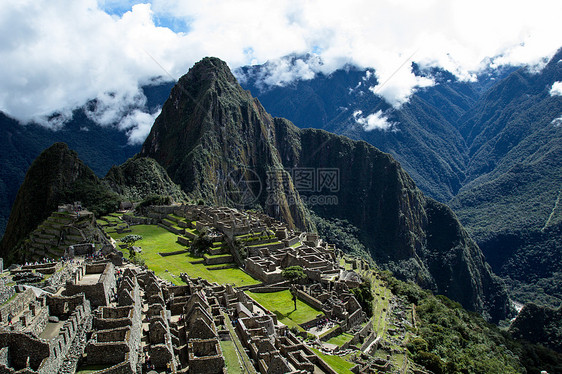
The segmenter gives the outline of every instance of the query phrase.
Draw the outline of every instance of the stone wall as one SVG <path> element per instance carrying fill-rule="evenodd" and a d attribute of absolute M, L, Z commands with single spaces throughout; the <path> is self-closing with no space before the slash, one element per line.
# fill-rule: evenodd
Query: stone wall
<path fill-rule="evenodd" d="M 36 313 L 35 318 L 33 318 L 30 324 L 26 327 L 25 332 L 29 332 L 38 337 L 44 330 L 47 324 L 49 317 L 49 310 L 45 307 L 44 307 L 37 310 Z"/>
<path fill-rule="evenodd" d="M 132 368 L 130 363 L 128 362 L 122 362 L 120 363 L 115 365 L 110 367 L 110 368 L 103 369 L 95 372 L 97 374 L 135 374 L 137 370 Z"/>
<path fill-rule="evenodd" d="M 205 264 L 208 265 L 214 265 L 221 264 L 230 263 L 234 260 L 232 255 L 226 255 L 218 257 L 209 257 L 206 255 L 204 256 L 205 260 Z"/>
<path fill-rule="evenodd" d="M 6 286 L 8 285 L 0 285 L 0 305 L 4 304 L 7 300 L 11 298 L 15 293 L 15 287 L 12 285 Z"/>
<path fill-rule="evenodd" d="M 124 340 L 119 342 L 90 342 L 86 347 L 85 351 L 87 355 L 88 364 L 99 365 L 118 364 L 129 360 L 129 345 Z"/>
<path fill-rule="evenodd" d="M 11 368 L 17 370 L 25 368 L 29 362 L 29 368 L 41 374 L 53 373 L 57 372 L 64 360 L 78 330 L 90 313 L 90 306 L 88 301 L 82 296 L 82 303 L 75 306 L 74 310 L 69 310 L 70 315 L 61 327 L 57 336 L 48 341 L 29 335 L 18 332 L 10 332 L 0 333 L 0 346 L 4 347 L 8 347 L 8 354 L 10 358 Z M 51 303 L 55 303 L 56 296 L 52 296 Z M 67 305 L 62 298 L 59 302 Z"/>
<path fill-rule="evenodd" d="M 157 223 L 158 219 L 146 217 L 142 217 L 132 216 L 126 214 L 122 216 L 122 219 L 126 222 L 131 225 L 141 225 L 139 224 L 148 225 L 152 225 Z"/>
<path fill-rule="evenodd" d="M 111 297 L 114 293 L 116 283 L 114 271 L 114 265 L 111 263 L 105 263 L 101 264 L 86 265 L 86 274 L 98 274 L 103 268 L 103 271 L 97 283 L 92 285 L 80 285 L 72 281 L 67 282 L 66 286 L 65 295 L 71 296 L 83 292 L 88 300 L 89 300 L 93 308 L 100 306 L 104 306 L 108 305 Z"/>
<path fill-rule="evenodd" d="M 311 296 L 305 292 L 301 290 L 297 290 L 297 297 L 302 301 L 315 308 L 319 310 L 323 310 L 323 304 L 317 299 Z"/>
<path fill-rule="evenodd" d="M 36 297 L 32 289 L 27 289 L 24 291 L 16 294 L 16 296 L 8 303 L 0 307 L 0 322 L 7 323 L 8 319 L 8 315 L 11 313 L 14 316 L 18 314 L 27 309 L 30 302 L 36 299 Z"/>
<path fill-rule="evenodd" d="M 7 347 L 7 354 L 10 359 L 11 367 L 16 370 L 24 369 L 29 362 L 29 368 L 38 372 L 40 368 L 51 368 L 48 361 L 50 353 L 49 344 L 46 342 L 19 332 L 0 332 L 0 347 Z M 56 373 L 56 370 L 51 371 Z"/>
<path fill-rule="evenodd" d="M 43 264 L 31 265 L 22 266 L 20 270 L 21 271 L 26 271 L 35 270 L 43 274 L 52 274 L 59 270 L 62 266 L 60 262 L 57 262 L 53 263 L 47 263 Z"/>
<path fill-rule="evenodd" d="M 64 286 L 66 282 L 72 278 L 74 270 L 74 267 L 67 264 L 60 271 L 56 272 L 44 282 L 46 287 L 51 287 L 51 291 L 56 292 L 60 287 Z"/>

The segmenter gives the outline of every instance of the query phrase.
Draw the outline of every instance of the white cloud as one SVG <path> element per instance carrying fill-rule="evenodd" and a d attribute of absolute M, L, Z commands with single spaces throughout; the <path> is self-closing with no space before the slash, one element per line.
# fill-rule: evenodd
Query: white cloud
<path fill-rule="evenodd" d="M 562 116 L 556 118 L 550 123 L 555 127 L 562 127 Z"/>
<path fill-rule="evenodd" d="M 380 110 L 364 118 L 362 110 L 358 110 L 353 113 L 353 117 L 356 123 L 361 125 L 365 131 L 382 130 L 390 130 L 397 124 L 394 122 L 390 122 L 387 116 Z"/>
<path fill-rule="evenodd" d="M 562 96 L 562 81 L 558 81 L 554 82 L 549 92 L 551 96 Z"/>
<path fill-rule="evenodd" d="M 304 2 L 295 0 L 250 0 L 236 1 L 154 0 L 149 4 L 119 0 L 20 0 L 3 2 L 0 18 L 0 110 L 22 121 L 36 120 L 48 126 L 60 127 L 71 115 L 72 110 L 96 98 L 106 107 L 93 115 L 100 123 L 114 123 L 123 108 L 141 111 L 138 87 L 156 76 L 179 78 L 198 60 L 209 55 L 221 57 L 233 68 L 272 61 L 265 83 L 286 85 L 296 78 L 307 79 L 319 71 L 328 73 L 349 63 L 375 69 L 379 85 L 372 89 L 397 108 L 418 88 L 430 85 L 431 81 L 414 76 L 410 68 L 410 57 L 422 65 L 442 66 L 463 79 L 472 79 L 486 57 L 492 57 L 488 64 L 531 64 L 538 67 L 562 45 L 562 35 L 559 31 L 559 16 L 562 12 L 562 1 L 535 0 L 531 7 L 527 1 L 441 0 L 352 0 L 348 1 L 312 0 Z M 291 54 L 303 54 L 313 52 L 321 59 L 309 59 L 290 64 L 279 58 Z M 185 24 L 184 30 L 176 32 L 156 25 L 173 25 L 175 31 Z M 109 93 L 126 102 L 112 100 Z"/>
<path fill-rule="evenodd" d="M 129 144 L 141 144 L 147 137 L 156 118 L 160 114 L 161 110 L 159 110 L 151 114 L 137 109 L 127 115 L 119 122 L 118 127 L 120 129 L 126 131 L 129 139 Z"/>

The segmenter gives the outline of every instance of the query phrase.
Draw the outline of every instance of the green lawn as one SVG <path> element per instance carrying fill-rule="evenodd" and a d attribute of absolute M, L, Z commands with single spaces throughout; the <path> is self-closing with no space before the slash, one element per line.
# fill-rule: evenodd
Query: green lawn
<path fill-rule="evenodd" d="M 316 318 L 317 314 L 322 314 L 322 312 L 297 299 L 297 311 L 294 310 L 294 304 L 292 300 L 292 296 L 289 290 L 270 293 L 256 293 L 248 292 L 249 296 L 253 298 L 264 307 L 277 315 L 279 321 L 290 327 L 293 327 Z"/>
<path fill-rule="evenodd" d="M 76 374 L 87 374 L 94 373 L 101 370 L 106 369 L 112 366 L 113 365 L 89 365 L 85 366 L 81 366 L 76 372 Z"/>
<path fill-rule="evenodd" d="M 314 352 L 316 354 L 326 362 L 333 369 L 338 373 L 343 374 L 347 374 L 352 373 L 351 368 L 356 365 L 345 360 L 339 356 L 331 355 L 327 355 L 314 348 L 311 348 Z"/>
<path fill-rule="evenodd" d="M 334 344 L 340 346 L 341 346 L 349 341 L 353 338 L 353 335 L 347 333 L 343 333 L 341 334 L 333 337 L 328 340 L 327 343 Z"/>
<path fill-rule="evenodd" d="M 230 341 L 220 341 L 220 344 L 225 361 L 226 368 L 228 374 L 235 374 L 242 373 L 241 366 L 236 352 L 235 347 L 233 342 L 229 340 Z"/>
<path fill-rule="evenodd" d="M 177 236 L 163 228 L 153 225 L 136 225 L 131 227 L 132 232 L 120 234 L 114 233 L 109 233 L 113 238 L 117 240 L 129 234 L 136 234 L 140 235 L 144 238 L 134 244 L 142 248 L 141 256 L 145 261 L 146 265 L 158 276 L 177 284 L 183 284 L 179 276 L 183 271 L 192 277 L 201 277 L 210 281 L 224 284 L 229 283 L 239 286 L 257 284 L 261 283 L 254 279 L 244 272 L 237 268 L 217 270 L 209 270 L 204 264 L 191 264 L 190 261 L 196 261 L 202 259 L 193 257 L 189 254 L 181 254 L 163 257 L 158 253 L 172 252 L 185 250 L 185 247 L 176 242 Z M 129 256 L 128 250 L 122 251 L 127 258 Z"/>

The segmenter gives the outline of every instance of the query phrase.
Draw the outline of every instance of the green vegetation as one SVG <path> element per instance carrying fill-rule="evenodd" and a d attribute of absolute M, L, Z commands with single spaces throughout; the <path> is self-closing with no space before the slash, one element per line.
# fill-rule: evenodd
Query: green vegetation
<path fill-rule="evenodd" d="M 233 268 L 217 270 L 211 270 L 206 266 L 202 264 L 191 264 L 190 262 L 201 260 L 188 254 L 180 254 L 169 256 L 162 256 L 158 253 L 185 251 L 185 247 L 176 242 L 177 236 L 158 226 L 152 225 L 136 225 L 131 227 L 132 235 L 141 235 L 143 239 L 139 240 L 136 244 L 142 248 L 142 252 L 136 257 L 141 257 L 145 262 L 149 269 L 153 270 L 157 276 L 177 284 L 183 283 L 179 276 L 183 271 L 192 277 L 201 277 L 210 281 L 225 284 L 229 283 L 239 286 L 257 284 L 261 283 L 254 279 L 244 272 L 237 268 Z M 119 239 L 129 234 L 119 234 L 115 232 L 108 232 L 115 240 Z M 125 256 L 129 257 L 128 251 L 123 251 Z"/>
<path fill-rule="evenodd" d="M 258 293 L 248 292 L 249 296 L 255 300 L 265 308 L 271 311 L 277 315 L 279 321 L 290 327 L 295 327 L 300 324 L 307 322 L 315 318 L 322 313 L 322 312 L 297 299 L 297 309 L 294 310 L 293 305 L 292 296 L 289 290 L 288 290 L 271 293 Z"/>
<path fill-rule="evenodd" d="M 291 267 L 287 267 L 282 270 L 282 275 L 289 283 L 293 284 L 297 284 L 302 281 L 306 279 L 307 277 L 303 270 L 304 269 L 300 266 L 289 266 Z"/>
<path fill-rule="evenodd" d="M 228 374 L 236 374 L 243 373 L 236 351 L 233 341 L 227 340 L 229 341 L 220 341 L 220 344 L 225 361 L 226 368 Z"/>
<path fill-rule="evenodd" d="M 418 363 L 435 373 L 456 373 L 460 372 L 477 373 L 521 373 L 523 369 L 515 355 L 507 347 L 510 343 L 510 339 L 495 326 L 488 323 L 480 316 L 466 311 L 458 304 L 441 295 L 436 296 L 412 283 L 399 281 L 386 272 L 381 272 L 381 277 L 393 294 L 403 298 L 408 302 L 416 305 L 416 314 L 418 321 L 417 337 L 412 338 L 408 345 L 408 349 L 414 362 Z"/>
<path fill-rule="evenodd" d="M 327 355 L 314 348 L 311 348 L 317 356 L 318 356 L 322 359 L 339 374 L 347 374 L 352 373 L 351 369 L 356 365 L 347 361 L 339 356 L 331 355 Z"/>
<path fill-rule="evenodd" d="M 366 314 L 369 319 L 372 316 L 373 312 L 372 304 L 373 300 L 372 288 L 371 284 L 369 280 L 365 280 L 360 286 L 355 288 L 351 288 L 350 290 L 354 295 L 361 306 L 363 310 Z"/>
<path fill-rule="evenodd" d="M 340 346 L 352 340 L 353 336 L 353 335 L 346 333 L 342 333 L 342 334 L 335 336 L 331 338 L 327 341 L 327 343 L 334 344 Z"/>
<path fill-rule="evenodd" d="M 311 212 L 310 216 L 315 225 L 320 236 L 329 243 L 335 244 L 336 248 L 343 250 L 346 253 L 352 254 L 356 256 L 370 260 L 372 260 L 365 247 L 358 238 L 360 235 L 359 229 L 344 219 L 332 218 L 334 219 L 323 218 Z"/>

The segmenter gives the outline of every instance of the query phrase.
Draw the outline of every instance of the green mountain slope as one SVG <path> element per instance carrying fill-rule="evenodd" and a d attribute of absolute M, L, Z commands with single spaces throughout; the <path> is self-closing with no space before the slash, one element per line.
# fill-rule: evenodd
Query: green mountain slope
<path fill-rule="evenodd" d="M 118 195 L 106 188 L 101 181 L 78 157 L 77 153 L 70 150 L 65 143 L 55 143 L 40 154 L 30 167 L 19 190 L 7 225 L 6 232 L 0 243 L 0 255 L 9 263 L 15 260 L 20 260 L 19 255 L 25 257 L 24 253 L 18 254 L 15 250 L 23 239 L 54 211 L 56 211 L 59 204 L 81 201 L 83 206 L 97 214 L 115 210 L 118 206 Z"/>
<path fill-rule="evenodd" d="M 562 288 L 558 286 L 545 288 L 538 285 L 545 282 L 556 286 L 561 280 L 559 270 L 562 263 L 562 240 L 560 234 L 560 227 L 562 220 L 562 208 L 559 204 L 562 187 L 562 128 L 556 120 L 562 113 L 562 96 L 551 96 L 549 91 L 555 81 L 562 80 L 561 51 L 538 75 L 521 68 L 490 89 L 467 115 L 461 121 L 460 130 L 466 138 L 472 155 L 466 171 L 467 180 L 457 196 L 451 201 L 451 205 L 478 243 L 496 272 L 508 279 L 520 301 L 538 301 L 556 305 L 562 302 Z"/>
<path fill-rule="evenodd" d="M 132 201 L 139 201 L 144 199 L 150 195 L 157 195 L 168 196 L 175 201 L 185 201 L 187 197 L 183 191 L 176 184 L 172 182 L 168 175 L 161 165 L 151 158 L 145 157 L 135 157 L 128 160 L 121 165 L 112 167 L 104 178 L 104 182 L 108 184 L 111 189 L 125 198 Z"/>

